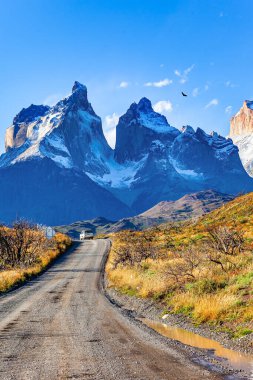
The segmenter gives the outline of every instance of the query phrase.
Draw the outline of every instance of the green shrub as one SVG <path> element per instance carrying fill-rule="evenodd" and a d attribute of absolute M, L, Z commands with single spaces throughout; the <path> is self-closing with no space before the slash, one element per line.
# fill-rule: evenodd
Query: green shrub
<path fill-rule="evenodd" d="M 236 278 L 236 284 L 240 286 L 248 286 L 252 283 L 253 277 L 253 272 L 249 272 L 249 273 L 242 275 L 238 275 Z"/>
<path fill-rule="evenodd" d="M 227 283 L 225 281 L 221 282 L 218 282 L 211 279 L 202 279 L 200 280 L 199 280 L 194 283 L 189 283 L 185 285 L 186 290 L 192 291 L 195 294 L 201 295 L 202 294 L 208 293 L 212 293 L 218 290 L 218 289 L 222 289 L 226 287 Z"/>

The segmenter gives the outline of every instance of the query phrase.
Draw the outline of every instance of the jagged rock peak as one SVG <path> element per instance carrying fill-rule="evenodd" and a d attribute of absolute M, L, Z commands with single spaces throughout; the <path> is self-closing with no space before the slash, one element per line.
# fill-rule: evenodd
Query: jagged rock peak
<path fill-rule="evenodd" d="M 145 113 L 154 112 L 151 101 L 148 98 L 144 97 L 143 98 L 142 97 L 138 103 L 134 102 L 131 104 L 128 110 L 129 111 L 136 113 Z"/>
<path fill-rule="evenodd" d="M 73 86 L 72 89 L 72 93 L 76 92 L 77 91 L 82 91 L 86 92 L 87 95 L 87 87 L 79 82 L 77 81 L 75 81 Z"/>
<path fill-rule="evenodd" d="M 158 113 L 154 111 L 151 101 L 147 98 L 143 96 L 138 103 L 132 103 L 126 113 L 120 117 L 119 121 L 119 125 L 123 125 L 121 124 L 132 126 L 137 124 L 159 133 L 171 133 L 171 131 L 176 129 L 169 125 L 167 120 L 165 116 Z"/>
<path fill-rule="evenodd" d="M 13 124 L 19 123 L 32 122 L 36 117 L 40 117 L 45 115 L 46 113 L 50 108 L 49 106 L 41 105 L 37 105 L 32 104 L 29 106 L 30 107 L 24 108 L 15 116 L 13 120 Z"/>
<path fill-rule="evenodd" d="M 148 98 L 144 97 L 139 101 L 138 105 L 137 105 L 139 110 L 145 112 L 153 111 L 152 105 L 150 100 Z"/>
<path fill-rule="evenodd" d="M 242 107 L 241 108 L 237 113 L 237 114 L 232 117 L 230 123 L 230 136 L 233 137 L 251 134 L 253 133 L 253 101 L 247 100 L 245 100 Z"/>
<path fill-rule="evenodd" d="M 181 132 L 184 133 L 194 134 L 195 132 L 195 131 L 191 126 L 187 125 L 185 127 L 184 125 L 181 129 Z"/>
<path fill-rule="evenodd" d="M 88 112 L 94 116 L 97 116 L 88 100 L 87 87 L 76 80 L 72 88 L 72 93 L 66 98 L 60 101 L 55 105 L 54 110 L 55 112 L 65 109 L 66 111 L 70 110 L 73 111 L 84 110 Z"/>
<path fill-rule="evenodd" d="M 215 131 L 211 131 L 210 135 L 215 139 L 220 138 L 218 137 L 223 137 L 220 135 Z"/>

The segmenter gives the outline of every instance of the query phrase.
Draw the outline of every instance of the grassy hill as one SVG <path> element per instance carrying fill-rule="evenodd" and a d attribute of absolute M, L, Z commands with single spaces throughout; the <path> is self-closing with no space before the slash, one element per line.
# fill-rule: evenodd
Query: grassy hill
<path fill-rule="evenodd" d="M 196 323 L 207 322 L 227 331 L 230 331 L 232 336 L 241 336 L 253 332 L 253 193 L 239 197 L 198 219 L 177 223 L 171 223 L 163 225 L 140 232 L 123 231 L 113 234 L 113 247 L 106 267 L 110 286 L 114 287 L 127 294 L 152 298 L 164 304 L 165 312 L 176 313 L 183 313 L 190 317 Z"/>

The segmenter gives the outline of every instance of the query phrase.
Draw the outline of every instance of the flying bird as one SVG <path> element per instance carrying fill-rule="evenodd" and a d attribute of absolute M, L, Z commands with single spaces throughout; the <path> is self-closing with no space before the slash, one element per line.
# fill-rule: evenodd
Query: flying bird
<path fill-rule="evenodd" d="M 187 97 L 186 96 L 188 95 L 183 92 L 181 92 L 183 96 Z"/>

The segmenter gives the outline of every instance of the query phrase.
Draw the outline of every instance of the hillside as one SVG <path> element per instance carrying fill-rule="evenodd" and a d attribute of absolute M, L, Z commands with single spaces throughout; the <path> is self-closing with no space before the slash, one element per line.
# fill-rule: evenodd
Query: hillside
<path fill-rule="evenodd" d="M 228 203 L 195 221 L 191 220 L 179 223 L 172 223 L 140 232 L 121 231 L 112 235 L 113 247 L 107 267 L 107 272 L 110 286 L 118 289 L 127 294 L 151 298 L 163 303 L 165 312 L 172 313 L 183 313 L 197 323 L 208 322 L 236 337 L 247 335 L 253 331 L 253 259 L 252 255 L 253 241 L 253 193 L 236 198 Z"/>
<path fill-rule="evenodd" d="M 212 190 L 208 190 L 190 194 L 188 194 L 176 201 L 172 201 L 168 202 L 164 201 L 159 203 L 155 206 L 140 215 L 141 217 L 154 218 L 164 218 L 165 221 L 179 221 L 196 217 L 201 216 L 221 206 L 225 203 L 232 200 L 233 196 L 225 194 L 220 193 Z"/>
<path fill-rule="evenodd" d="M 94 234 L 105 234 L 115 232 L 122 230 L 142 230 L 142 229 L 173 221 L 180 221 L 201 216 L 217 208 L 233 199 L 232 195 L 223 194 L 212 190 L 208 190 L 186 195 L 176 201 L 164 201 L 157 204 L 156 206 L 137 216 L 129 218 L 125 218 L 118 221 L 112 221 L 102 217 L 97 218 L 85 221 L 79 221 L 68 225 L 58 226 L 54 228 L 58 231 L 67 234 L 73 238 L 79 238 L 80 232 L 84 229 L 91 229 Z"/>

